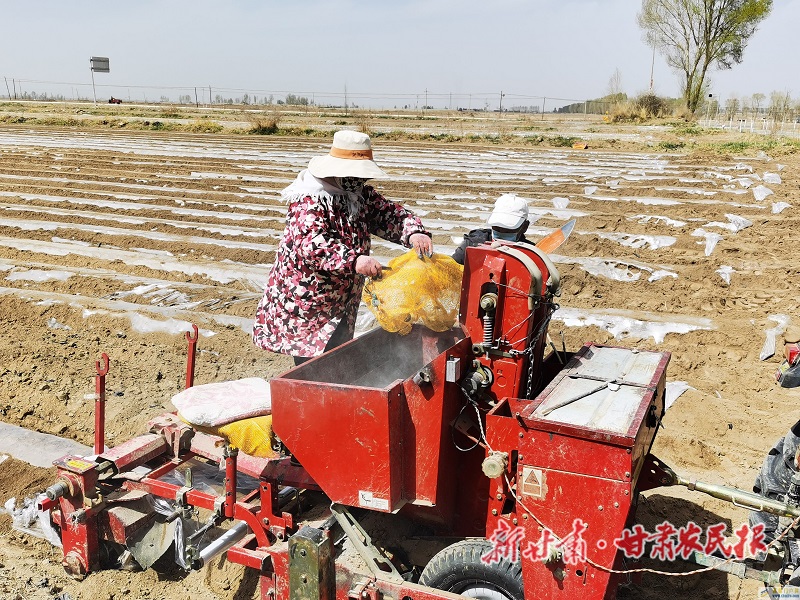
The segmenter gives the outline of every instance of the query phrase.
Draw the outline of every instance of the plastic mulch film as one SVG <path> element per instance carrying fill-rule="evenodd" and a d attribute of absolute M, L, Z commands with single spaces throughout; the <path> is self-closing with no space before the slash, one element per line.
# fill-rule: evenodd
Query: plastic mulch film
<path fill-rule="evenodd" d="M 776 337 L 782 334 L 791 323 L 791 319 L 788 315 L 782 314 L 770 315 L 769 319 L 777 323 L 775 327 L 765 330 L 765 342 L 760 353 L 760 360 L 765 361 L 774 355 L 776 350 Z"/>
<path fill-rule="evenodd" d="M 38 511 L 37 506 L 37 501 L 47 498 L 43 493 L 36 496 L 25 498 L 21 507 L 16 507 L 16 498 L 11 498 L 6 501 L 0 512 L 6 512 L 11 516 L 12 528 L 18 531 L 32 535 L 46 540 L 56 547 L 63 547 L 60 537 L 52 526 L 50 511 Z"/>
<path fill-rule="evenodd" d="M 420 324 L 436 332 L 449 330 L 455 325 L 459 308 L 463 267 L 449 256 L 438 254 L 420 259 L 413 250 L 391 260 L 379 279 L 369 279 L 365 285 L 362 299 L 384 330 L 405 335 L 411 331 L 413 325 Z"/>

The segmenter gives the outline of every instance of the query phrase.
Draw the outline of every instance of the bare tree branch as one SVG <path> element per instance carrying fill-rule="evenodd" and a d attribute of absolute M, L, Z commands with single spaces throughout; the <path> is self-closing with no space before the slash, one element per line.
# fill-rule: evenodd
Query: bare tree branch
<path fill-rule="evenodd" d="M 759 25 L 770 13 L 773 0 L 643 0 L 641 12 L 637 16 L 638 24 L 643 31 L 647 43 L 660 51 L 669 66 L 682 76 L 682 88 L 686 105 L 692 112 L 697 109 L 707 85 L 707 74 L 712 67 L 727 69 L 742 62 L 745 47 Z"/>

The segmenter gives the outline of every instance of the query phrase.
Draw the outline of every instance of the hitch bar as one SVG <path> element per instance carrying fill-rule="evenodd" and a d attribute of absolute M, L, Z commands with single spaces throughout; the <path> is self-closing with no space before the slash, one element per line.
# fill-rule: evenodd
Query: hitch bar
<path fill-rule="evenodd" d="M 639 481 L 641 491 L 663 486 L 679 485 L 731 503 L 735 506 L 746 509 L 769 513 L 781 517 L 788 517 L 795 518 L 800 517 L 800 506 L 772 499 L 750 492 L 736 488 L 694 480 L 686 479 L 678 474 L 652 454 L 648 454 L 645 458 Z"/>

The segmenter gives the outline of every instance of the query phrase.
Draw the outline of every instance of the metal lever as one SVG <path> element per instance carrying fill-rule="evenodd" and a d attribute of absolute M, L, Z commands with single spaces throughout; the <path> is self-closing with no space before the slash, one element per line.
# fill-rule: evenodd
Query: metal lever
<path fill-rule="evenodd" d="M 103 363 L 96 361 L 95 393 L 95 430 L 94 453 L 98 455 L 102 454 L 105 450 L 105 404 L 106 400 L 105 389 L 105 377 L 108 373 L 109 369 L 109 358 L 106 353 L 102 353 L 102 357 Z"/>
<path fill-rule="evenodd" d="M 196 324 L 192 324 L 192 331 L 184 333 L 188 344 L 187 368 L 186 373 L 186 390 L 193 386 L 195 363 L 195 359 L 196 347 L 198 339 L 198 327 Z"/>
<path fill-rule="evenodd" d="M 367 533 L 358 523 L 346 507 L 334 502 L 331 506 L 331 512 L 340 526 L 377 578 L 395 582 L 405 582 L 402 577 L 390 560 L 379 551 L 373 544 L 371 538 Z"/>
<path fill-rule="evenodd" d="M 618 385 L 611 382 L 605 382 L 600 385 L 588 391 L 567 399 L 561 401 L 552 406 L 548 407 L 540 412 L 543 417 L 558 409 L 568 405 L 593 394 L 613 384 Z"/>

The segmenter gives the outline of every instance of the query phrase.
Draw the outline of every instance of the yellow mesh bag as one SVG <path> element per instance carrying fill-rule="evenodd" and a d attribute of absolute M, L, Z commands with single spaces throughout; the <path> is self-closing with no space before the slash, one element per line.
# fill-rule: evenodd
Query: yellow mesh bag
<path fill-rule="evenodd" d="M 391 260 L 379 279 L 369 279 L 365 285 L 362 299 L 375 316 L 379 324 L 384 330 L 404 335 L 410 332 L 413 324 L 421 324 L 434 331 L 446 331 L 454 326 L 458 314 L 463 266 L 447 255 L 438 254 L 420 259 L 416 251 L 412 250 Z"/>
<path fill-rule="evenodd" d="M 273 458 L 278 454 L 272 448 L 274 436 L 272 428 L 272 414 L 244 419 L 216 427 L 204 427 L 193 425 L 196 430 L 222 437 L 227 440 L 229 444 L 238 448 L 244 453 L 254 457 Z"/>

